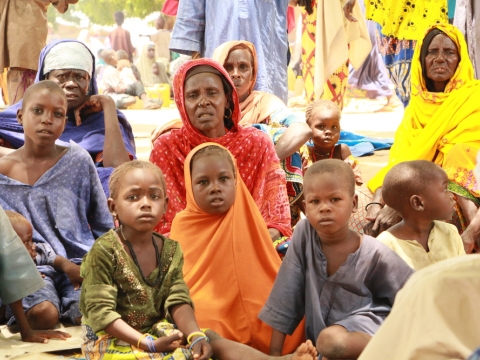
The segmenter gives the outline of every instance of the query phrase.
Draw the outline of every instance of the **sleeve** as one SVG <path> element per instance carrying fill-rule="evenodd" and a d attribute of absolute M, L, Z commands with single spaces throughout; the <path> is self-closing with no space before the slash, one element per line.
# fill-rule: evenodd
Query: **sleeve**
<path fill-rule="evenodd" d="M 173 259 L 178 259 L 172 265 L 172 279 L 168 296 L 165 302 L 165 309 L 166 318 L 173 323 L 173 320 L 170 313 L 170 308 L 173 306 L 183 304 L 189 304 L 193 309 L 194 305 L 189 295 L 189 291 L 188 287 L 183 278 L 183 254 L 180 247 L 178 243 L 176 245 L 176 251 Z"/>
<path fill-rule="evenodd" d="M 87 152 L 89 162 L 88 165 L 88 169 L 90 181 L 90 195 L 88 219 L 91 230 L 94 238 L 98 238 L 114 227 L 113 221 L 107 205 L 107 200 L 95 167 L 91 158 Z"/>
<path fill-rule="evenodd" d="M 305 275 L 304 266 L 302 260 L 305 249 L 303 245 L 305 240 L 301 238 L 305 236 L 305 220 L 297 225 L 288 251 L 283 261 L 271 292 L 266 302 L 258 317 L 273 328 L 285 334 L 291 335 L 295 330 L 305 314 Z"/>
<path fill-rule="evenodd" d="M 286 186 L 286 182 L 285 173 L 282 169 L 274 148 L 273 144 L 267 136 L 259 131 L 259 135 L 264 139 L 257 139 L 265 144 L 265 150 L 264 157 L 260 161 L 265 167 L 264 174 L 257 180 L 262 182 L 255 184 L 253 197 L 266 223 L 268 228 L 275 228 L 284 236 L 290 237 L 292 235 L 290 209 Z"/>
<path fill-rule="evenodd" d="M 85 256 L 81 266 L 81 275 L 84 279 L 82 284 L 80 304 L 80 311 L 85 318 L 85 322 L 92 328 L 95 333 L 104 329 L 114 321 L 122 317 L 116 310 L 117 288 L 114 282 L 113 276 L 115 263 L 114 256 L 106 250 L 109 248 L 99 239 L 92 248 L 89 253 Z"/>
<path fill-rule="evenodd" d="M 177 17 L 173 31 L 169 49 L 172 51 L 182 54 L 189 55 L 193 52 L 202 52 L 203 46 L 205 39 L 205 22 L 206 0 L 181 0 L 179 3 Z"/>
<path fill-rule="evenodd" d="M 399 255 L 382 243 L 371 237 L 371 240 L 375 241 L 377 249 L 372 250 L 376 252 L 373 259 L 369 260 L 371 265 L 371 270 L 366 280 L 368 288 L 371 289 L 373 296 L 379 299 L 387 299 L 392 306 L 393 304 L 397 293 L 404 285 L 411 275 L 415 272 Z"/>
<path fill-rule="evenodd" d="M 37 254 L 36 259 L 36 263 L 38 266 L 43 265 L 48 265 L 53 267 L 54 262 L 57 255 L 51 246 L 47 243 L 36 243 L 36 250 Z"/>
<path fill-rule="evenodd" d="M 44 286 L 44 282 L 30 255 L 20 239 L 13 229 L 7 216 L 0 206 L 0 296 L 3 304 L 9 304 L 21 299 L 34 292 L 40 289 Z"/>
<path fill-rule="evenodd" d="M 465 249 L 464 246 L 463 241 L 457 229 L 454 225 L 448 224 L 450 229 L 451 234 L 449 238 L 453 242 L 455 250 L 455 256 L 461 256 L 466 255 Z"/>

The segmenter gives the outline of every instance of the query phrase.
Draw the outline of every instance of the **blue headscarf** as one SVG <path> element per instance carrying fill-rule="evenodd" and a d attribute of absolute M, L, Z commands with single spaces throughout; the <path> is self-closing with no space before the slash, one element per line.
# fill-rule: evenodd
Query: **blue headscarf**
<path fill-rule="evenodd" d="M 69 117 L 64 131 L 57 141 L 57 144 L 68 147 L 71 139 L 91 154 L 94 161 L 96 155 L 103 150 L 105 137 L 104 111 L 83 116 L 81 126 L 76 126 L 75 119 L 71 113 Z M 22 107 L 22 100 L 6 109 L 4 112 L 0 112 L 0 137 L 6 140 L 15 148 L 21 147 L 24 143 L 23 127 L 17 121 L 17 110 Z M 136 158 L 135 142 L 131 126 L 128 122 L 124 114 L 117 110 L 117 115 L 124 143 L 129 154 Z M 75 40 L 58 40 L 49 44 L 41 51 L 39 60 L 38 71 L 36 77 L 35 82 L 45 80 L 45 74 L 43 74 L 44 62 L 46 56 L 51 49 L 60 43 L 65 42 L 79 42 Z M 103 187 L 108 197 L 108 180 L 114 168 L 106 168 L 101 164 L 96 164 L 98 173 Z M 89 51 L 92 57 L 93 68 L 89 86 L 89 95 L 99 94 L 95 77 L 95 56 Z"/>

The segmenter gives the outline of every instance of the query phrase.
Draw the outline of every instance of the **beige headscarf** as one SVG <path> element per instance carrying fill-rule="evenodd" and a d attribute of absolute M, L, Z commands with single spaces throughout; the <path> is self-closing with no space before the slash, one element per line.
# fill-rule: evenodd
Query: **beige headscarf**
<path fill-rule="evenodd" d="M 148 44 L 144 45 L 137 61 L 136 65 L 140 73 L 141 80 L 144 86 L 153 86 L 153 78 L 154 74 L 153 73 L 152 66 L 155 61 L 155 57 L 151 59 L 147 56 L 149 46 L 155 47 L 154 42 L 149 42 Z"/>
<path fill-rule="evenodd" d="M 241 117 L 239 124 L 242 126 L 246 126 L 259 123 L 265 123 L 270 115 L 277 111 L 286 107 L 282 100 L 276 96 L 262 91 L 253 91 L 256 81 L 256 77 L 258 70 L 258 65 L 256 51 L 254 46 L 251 42 L 245 41 L 230 41 L 222 44 L 215 49 L 212 58 L 221 64 L 224 65 L 224 64 L 233 48 L 240 46 L 249 50 L 253 59 L 253 80 L 250 88 L 248 97 L 244 101 L 240 103 Z"/>

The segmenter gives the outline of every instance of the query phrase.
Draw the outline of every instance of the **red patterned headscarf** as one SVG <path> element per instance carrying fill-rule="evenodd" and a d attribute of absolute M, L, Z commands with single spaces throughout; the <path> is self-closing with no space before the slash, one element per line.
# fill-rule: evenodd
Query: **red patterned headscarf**
<path fill-rule="evenodd" d="M 184 176 L 184 162 L 189 152 L 198 145 L 207 142 L 215 142 L 227 148 L 236 159 L 240 174 L 244 182 L 255 201 L 266 223 L 268 228 L 276 228 L 285 236 L 291 236 L 289 201 L 287 196 L 285 174 L 281 168 L 273 145 L 268 136 L 255 128 L 243 128 L 239 126 L 240 114 L 238 95 L 228 74 L 220 64 L 210 59 L 199 59 L 187 62 L 179 68 L 174 79 L 174 89 L 175 101 L 180 113 L 183 124 L 182 129 L 175 129 L 170 132 L 159 137 L 156 141 L 150 156 L 150 161 L 158 166 L 164 174 L 167 182 L 167 193 L 169 198 L 168 209 L 156 230 L 163 234 L 169 234 L 172 221 L 175 215 L 186 207 L 186 194 Z M 212 139 L 205 136 L 198 129 L 194 128 L 187 115 L 184 99 L 184 85 L 187 72 L 194 67 L 209 65 L 218 71 L 233 89 L 230 101 L 233 105 L 232 118 L 233 126 L 221 137 Z"/>

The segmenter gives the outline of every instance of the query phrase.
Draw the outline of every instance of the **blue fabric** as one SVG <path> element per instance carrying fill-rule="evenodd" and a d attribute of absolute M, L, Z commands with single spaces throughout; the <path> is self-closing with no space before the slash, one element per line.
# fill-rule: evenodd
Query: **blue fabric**
<path fill-rule="evenodd" d="M 0 174 L 0 205 L 5 209 L 16 211 L 24 216 L 33 226 L 33 240 L 37 243 L 48 243 L 53 249 L 56 255 L 61 255 L 79 264 L 96 239 L 113 227 L 113 223 L 102 188 L 93 163 L 88 153 L 76 144 L 71 142 L 69 149 L 57 163 L 40 177 L 38 181 L 32 186 L 17 181 Z"/>
<path fill-rule="evenodd" d="M 64 146 L 69 146 L 69 141 L 72 140 L 87 151 L 91 156 L 94 161 L 98 152 L 102 152 L 105 140 L 105 132 L 104 113 L 100 112 L 83 117 L 81 126 L 76 126 L 75 121 L 72 114 L 69 115 L 65 130 L 57 141 L 57 144 Z M 22 146 L 24 141 L 23 127 L 17 121 L 16 115 L 17 111 L 22 105 L 22 100 L 0 113 L 0 137 L 8 141 L 14 148 L 18 148 Z M 127 151 L 134 157 L 136 157 L 136 152 L 133 131 L 124 114 L 117 110 L 117 114 L 122 135 Z M 37 75 L 35 81 L 38 82 L 45 79 L 43 72 L 44 60 L 48 52 L 59 43 L 73 40 L 60 40 L 48 44 L 42 51 L 40 55 Z M 105 170 L 99 170 L 99 175 L 102 179 L 102 184 L 108 195 L 108 181 L 109 175 L 113 172 L 113 168 L 104 168 Z M 92 76 L 90 81 L 89 94 L 93 95 L 98 93 L 97 84 L 95 78 L 95 70 L 93 70 Z M 95 58 L 92 53 L 92 62 L 95 63 Z M 100 162 L 99 168 L 104 166 Z"/>
<path fill-rule="evenodd" d="M 55 271 L 51 266 L 38 266 L 37 268 L 41 273 L 45 275 L 44 280 L 45 286 L 39 290 L 23 298 L 22 303 L 24 312 L 26 312 L 33 307 L 45 301 L 51 302 L 57 309 L 60 315 L 60 321 L 66 320 L 72 323 L 75 323 L 75 319 L 81 316 L 79 308 L 80 295 L 81 291 L 80 289 L 75 290 L 73 285 L 70 282 L 67 276 L 63 273 Z M 8 306 L 6 313 L 7 325 L 11 325 L 14 323 L 15 319 L 9 307 Z"/>
<path fill-rule="evenodd" d="M 350 132 L 346 131 L 340 131 L 340 138 L 338 142 L 339 143 L 347 144 L 351 152 L 354 157 L 358 157 L 372 155 L 374 154 L 374 150 L 380 150 L 389 149 L 393 144 L 394 138 L 376 138 L 368 137 Z M 310 140 L 306 145 L 313 146 L 313 144 Z"/>
<path fill-rule="evenodd" d="M 276 95 L 287 104 L 287 53 L 288 49 L 286 16 L 288 4 L 288 0 L 198 0 L 194 1 L 180 1 L 176 20 L 170 44 L 170 50 L 179 53 L 190 55 L 193 51 L 200 52 L 203 57 L 211 58 L 216 47 L 227 41 L 238 40 L 246 40 L 252 42 L 256 48 L 258 61 L 258 71 L 255 89 L 264 91 Z"/>
<path fill-rule="evenodd" d="M 469 360 L 480 360 L 480 348 L 479 348 L 477 349 L 476 349 L 474 353 L 467 359 Z"/>

